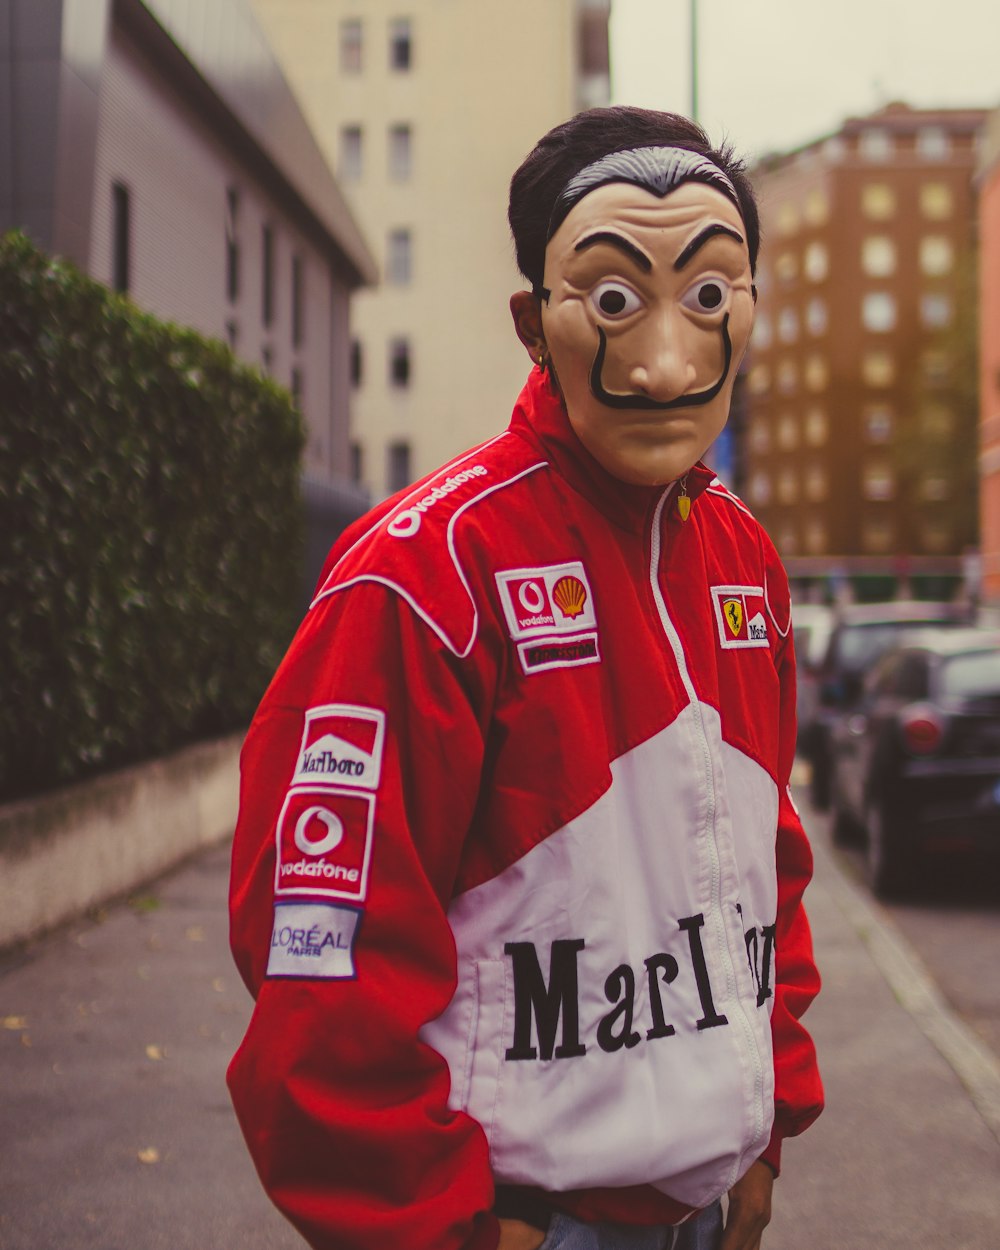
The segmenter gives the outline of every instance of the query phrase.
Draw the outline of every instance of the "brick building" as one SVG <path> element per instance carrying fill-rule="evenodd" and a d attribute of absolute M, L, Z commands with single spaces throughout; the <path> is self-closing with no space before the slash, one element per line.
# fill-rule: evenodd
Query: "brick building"
<path fill-rule="evenodd" d="M 867 117 L 851 119 L 834 135 L 763 163 L 754 178 L 761 197 L 763 236 L 757 320 L 745 370 L 742 489 L 796 575 L 823 574 L 835 566 L 855 575 L 959 574 L 961 553 L 976 541 L 976 381 L 974 361 L 975 170 L 977 142 L 986 114 L 981 110 L 920 110 L 894 103 Z"/>

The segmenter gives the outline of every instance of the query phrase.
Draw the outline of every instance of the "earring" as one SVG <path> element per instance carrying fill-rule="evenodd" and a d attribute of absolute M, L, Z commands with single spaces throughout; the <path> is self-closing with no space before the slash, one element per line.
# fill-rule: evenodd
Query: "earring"
<path fill-rule="evenodd" d="M 546 372 L 547 363 L 547 359 L 544 353 L 540 352 L 538 358 L 538 366 L 542 373 Z"/>

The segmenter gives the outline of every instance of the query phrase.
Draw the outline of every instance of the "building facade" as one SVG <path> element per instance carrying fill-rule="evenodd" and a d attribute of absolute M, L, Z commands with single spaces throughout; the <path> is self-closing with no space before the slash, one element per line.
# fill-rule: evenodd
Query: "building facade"
<path fill-rule="evenodd" d="M 975 203 L 973 180 L 983 110 L 919 110 L 895 103 L 789 155 L 768 159 L 754 175 L 761 202 L 763 235 L 756 325 L 745 369 L 744 481 L 739 485 L 795 573 L 832 568 L 894 576 L 956 572 L 960 556 L 976 539 Z"/>
<path fill-rule="evenodd" d="M 458 0 L 253 0 L 260 19 L 378 257 L 381 281 L 377 290 L 361 292 L 356 300 L 353 357 L 354 477 L 379 498 L 504 428 L 529 366 L 507 311 L 510 293 L 524 285 L 515 267 L 506 220 L 507 188 L 514 170 L 542 133 L 580 108 L 608 102 L 608 0 L 511 0 L 501 6 Z"/>
<path fill-rule="evenodd" d="M 5 29 L 0 55 L 12 86 L 11 108 L 0 120 L 0 229 L 21 228 L 47 251 L 67 257 L 99 281 L 125 292 L 146 310 L 229 342 L 241 359 L 260 366 L 293 392 L 307 422 L 304 472 L 318 508 L 349 518 L 368 504 L 349 474 L 349 297 L 357 287 L 376 278 L 373 258 L 245 0 L 214 0 L 210 6 L 193 6 L 180 0 L 11 0 L 0 13 Z"/>
<path fill-rule="evenodd" d="M 980 409 L 980 505 L 982 589 L 984 601 L 1000 610 L 1000 109 L 990 116 L 984 135 L 978 178 L 979 203 Z"/>

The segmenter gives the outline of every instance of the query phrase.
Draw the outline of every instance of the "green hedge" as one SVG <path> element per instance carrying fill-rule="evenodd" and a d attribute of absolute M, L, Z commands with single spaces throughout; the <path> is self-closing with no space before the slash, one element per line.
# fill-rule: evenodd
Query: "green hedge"
<path fill-rule="evenodd" d="M 22 234 L 0 239 L 0 800 L 33 793 L 245 726 L 290 636 L 299 592 L 302 510 L 298 488 L 303 425 L 286 392 L 256 371 L 239 364 L 225 345 L 151 317 L 69 265 L 43 256 Z"/>

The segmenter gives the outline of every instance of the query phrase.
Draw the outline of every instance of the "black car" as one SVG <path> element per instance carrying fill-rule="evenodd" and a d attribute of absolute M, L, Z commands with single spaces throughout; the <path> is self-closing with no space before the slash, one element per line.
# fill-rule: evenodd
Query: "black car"
<path fill-rule="evenodd" d="M 928 630 L 886 653 L 869 675 L 855 710 L 834 728 L 832 795 L 835 835 L 843 839 L 856 830 L 866 838 L 868 877 L 877 895 L 900 894 L 912 881 L 929 853 L 960 850 L 1000 852 L 1000 633 L 992 630 L 967 628 Z"/>
<path fill-rule="evenodd" d="M 890 602 L 843 605 L 836 609 L 823 660 L 813 674 L 805 679 L 815 684 L 816 695 L 812 702 L 812 719 L 799 727 L 799 752 L 812 765 L 809 792 L 813 807 L 825 811 L 830 805 L 831 752 L 830 747 L 833 727 L 852 713 L 860 697 L 865 676 L 886 651 L 928 626 L 955 626 L 968 624 L 968 610 L 963 606 L 945 602 L 899 600 Z"/>

